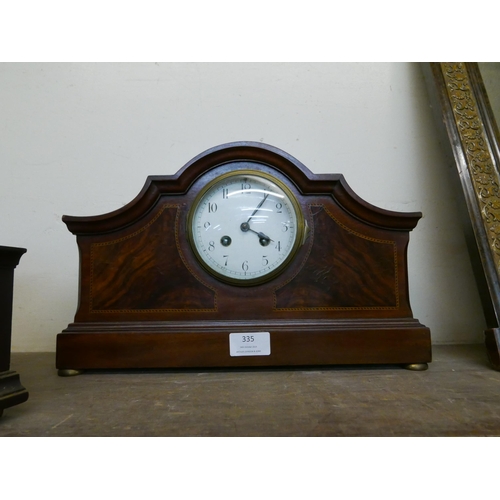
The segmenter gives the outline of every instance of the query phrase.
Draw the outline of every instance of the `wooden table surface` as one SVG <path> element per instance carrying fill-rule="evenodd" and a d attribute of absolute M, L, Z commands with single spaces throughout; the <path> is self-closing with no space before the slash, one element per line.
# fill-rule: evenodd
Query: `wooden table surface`
<path fill-rule="evenodd" d="M 26 403 L 6 410 L 0 421 L 0 436 L 496 436 L 500 435 L 500 373 L 489 368 L 484 345 L 466 346 L 434 346 L 434 359 L 426 372 L 412 372 L 395 366 L 294 369 L 264 369 L 229 371 L 144 371 L 90 372 L 74 377 L 57 377 L 54 353 L 13 353 L 12 368 L 21 373 L 30 397 Z"/>

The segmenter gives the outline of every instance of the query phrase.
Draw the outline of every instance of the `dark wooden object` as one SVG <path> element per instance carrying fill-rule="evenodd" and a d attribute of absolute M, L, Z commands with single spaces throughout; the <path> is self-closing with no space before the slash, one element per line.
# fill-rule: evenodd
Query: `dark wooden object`
<path fill-rule="evenodd" d="M 29 395 L 27 391 L 21 384 L 19 374 L 10 370 L 12 314 L 13 298 L 14 271 L 26 249 L 12 247 L 0 246 L 0 417 L 4 409 L 25 402 Z"/>
<path fill-rule="evenodd" d="M 484 310 L 487 326 L 485 333 L 485 343 L 490 363 L 494 369 L 500 370 L 500 238 L 500 170 L 499 133 L 477 63 L 446 63 L 424 63 L 423 68 L 439 131 L 443 134 L 445 150 L 456 169 L 457 190 L 463 193 L 460 206 L 469 250 Z"/>
<path fill-rule="evenodd" d="M 401 214 L 373 207 L 354 194 L 340 174 L 314 175 L 302 164 L 281 150 L 263 144 L 242 142 L 216 147 L 196 157 L 174 176 L 151 176 L 138 196 L 125 207 L 109 214 L 91 217 L 63 217 L 64 222 L 77 239 L 80 255 L 79 305 L 73 323 L 57 337 L 57 369 L 62 370 L 142 368 L 278 366 L 344 364 L 425 364 L 431 360 L 430 331 L 413 318 L 408 296 L 407 253 L 409 234 L 421 217 L 420 213 Z M 195 197 L 207 182 L 225 172 L 246 168 L 261 169 L 288 184 L 299 201 L 310 228 L 309 236 L 292 263 L 275 279 L 259 286 L 241 287 L 223 283 L 208 274 L 195 258 L 186 236 L 188 211 Z M 258 332 L 271 332 L 271 356 L 230 357 L 228 333 Z"/>

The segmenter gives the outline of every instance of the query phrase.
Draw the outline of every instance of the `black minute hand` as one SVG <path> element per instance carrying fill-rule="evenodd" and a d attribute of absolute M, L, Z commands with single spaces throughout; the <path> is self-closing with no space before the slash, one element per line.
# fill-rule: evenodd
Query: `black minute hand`
<path fill-rule="evenodd" d="M 257 212 L 261 207 L 264 203 L 269 195 L 269 193 L 266 193 L 263 199 L 256 208 L 253 212 L 251 216 L 248 218 L 247 223 L 251 222 L 250 221 Z"/>

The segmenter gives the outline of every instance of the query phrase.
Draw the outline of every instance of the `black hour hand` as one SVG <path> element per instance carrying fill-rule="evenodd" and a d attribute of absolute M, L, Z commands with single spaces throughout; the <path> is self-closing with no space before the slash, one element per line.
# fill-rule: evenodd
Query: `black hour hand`
<path fill-rule="evenodd" d="M 259 237 L 259 241 L 262 246 L 266 246 L 272 241 L 273 241 L 270 237 L 261 232 L 256 231 L 250 228 L 249 222 L 245 222 L 241 224 L 240 228 L 243 232 L 247 232 L 249 231 L 254 233 Z"/>

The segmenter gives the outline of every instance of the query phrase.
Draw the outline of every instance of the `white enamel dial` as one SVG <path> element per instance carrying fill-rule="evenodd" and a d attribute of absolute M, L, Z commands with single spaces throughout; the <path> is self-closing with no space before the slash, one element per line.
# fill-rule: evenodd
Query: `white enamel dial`
<path fill-rule="evenodd" d="M 224 174 L 209 183 L 196 199 L 190 213 L 188 221 L 191 244 L 200 262 L 207 270 L 220 279 L 234 284 L 249 285 L 261 283 L 272 278 L 282 271 L 291 260 L 302 242 L 304 233 L 304 221 L 298 203 L 289 189 L 281 182 L 269 175 L 256 171 L 248 170 Z"/>

